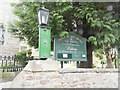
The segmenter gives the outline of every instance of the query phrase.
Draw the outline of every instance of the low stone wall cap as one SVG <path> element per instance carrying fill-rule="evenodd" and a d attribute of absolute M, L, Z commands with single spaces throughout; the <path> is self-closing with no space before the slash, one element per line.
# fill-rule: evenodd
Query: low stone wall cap
<path fill-rule="evenodd" d="M 50 59 L 48 59 L 44 61 L 42 60 L 33 60 L 28 62 L 28 63 L 23 70 L 26 71 L 39 72 L 50 72 L 51 70 L 51 72 L 55 71 L 59 71 L 57 70 L 61 67 L 59 67 L 59 62 L 54 61 Z"/>

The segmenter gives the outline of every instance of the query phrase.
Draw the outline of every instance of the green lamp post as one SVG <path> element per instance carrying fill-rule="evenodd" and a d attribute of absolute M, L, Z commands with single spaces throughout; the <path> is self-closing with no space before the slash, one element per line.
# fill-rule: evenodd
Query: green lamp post
<path fill-rule="evenodd" d="M 118 65 L 119 63 L 118 67 L 120 68 L 120 46 L 118 46 L 118 63 L 119 61 Z"/>
<path fill-rule="evenodd" d="M 39 26 L 39 58 L 43 59 L 50 58 L 51 54 L 50 55 L 51 49 L 51 29 L 47 27 L 48 22 L 49 18 L 49 14 L 50 16 L 49 11 L 47 8 L 46 10 L 44 6 L 41 7 L 43 8 L 40 8 L 38 12 Z"/>

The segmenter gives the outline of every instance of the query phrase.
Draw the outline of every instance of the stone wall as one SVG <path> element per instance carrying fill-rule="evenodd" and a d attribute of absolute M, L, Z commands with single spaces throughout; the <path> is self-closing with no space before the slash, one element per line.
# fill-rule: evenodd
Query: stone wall
<path fill-rule="evenodd" d="M 14 80 L 12 84 L 11 83 L 11 88 L 118 88 L 118 73 L 61 73 L 61 74 L 58 72 L 34 72 L 34 73 L 32 72 L 22 71 Z"/>
<path fill-rule="evenodd" d="M 118 69 L 87 69 L 83 68 L 69 69 L 60 69 L 60 65 L 59 62 L 52 60 L 48 59 L 44 61 L 40 60 L 35 61 L 29 61 L 28 63 L 22 72 L 14 79 L 12 85 L 11 83 L 11 88 L 118 88 Z"/>

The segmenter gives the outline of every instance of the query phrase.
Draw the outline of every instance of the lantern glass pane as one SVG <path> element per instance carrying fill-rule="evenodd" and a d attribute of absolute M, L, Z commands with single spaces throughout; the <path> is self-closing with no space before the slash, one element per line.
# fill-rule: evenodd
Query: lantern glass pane
<path fill-rule="evenodd" d="M 41 21 L 40 10 L 38 13 L 39 25 L 41 25 Z"/>
<path fill-rule="evenodd" d="M 38 14 L 39 21 L 39 25 L 47 25 L 49 16 L 49 11 L 44 10 L 40 10 Z"/>
<path fill-rule="evenodd" d="M 47 24 L 46 19 L 46 15 L 42 15 L 42 22 L 43 24 Z"/>

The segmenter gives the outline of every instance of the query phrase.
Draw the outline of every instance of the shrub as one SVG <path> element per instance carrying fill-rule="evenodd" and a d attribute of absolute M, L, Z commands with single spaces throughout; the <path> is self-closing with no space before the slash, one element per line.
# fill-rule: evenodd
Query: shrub
<path fill-rule="evenodd" d="M 19 64 L 23 66 L 25 66 L 27 64 L 27 60 L 28 58 L 32 58 L 34 57 L 30 55 L 32 55 L 32 50 L 30 49 L 26 50 L 27 51 L 23 50 L 22 51 L 15 54 L 16 61 L 17 59 L 19 63 Z"/>

